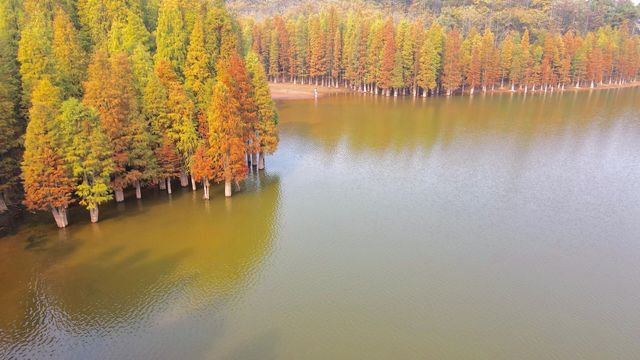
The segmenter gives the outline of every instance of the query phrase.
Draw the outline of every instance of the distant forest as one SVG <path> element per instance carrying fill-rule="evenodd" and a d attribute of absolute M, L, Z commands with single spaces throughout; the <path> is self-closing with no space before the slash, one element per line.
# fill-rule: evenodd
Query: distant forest
<path fill-rule="evenodd" d="M 636 81 L 640 64 L 640 38 L 634 18 L 616 17 L 606 18 L 612 22 L 588 31 L 579 31 L 567 26 L 554 27 L 543 25 L 555 22 L 545 17 L 535 21 L 525 17 L 505 19 L 499 16 L 469 20 L 463 16 L 457 18 L 444 8 L 438 18 L 422 19 L 393 18 L 383 11 L 359 8 L 343 12 L 332 6 L 318 11 L 292 11 L 283 16 L 277 15 L 256 20 L 250 17 L 243 20 L 244 42 L 259 54 L 271 80 L 297 82 L 326 86 L 341 86 L 375 94 L 424 96 L 465 92 L 502 90 L 521 91 L 545 91 L 564 90 L 568 87 L 595 87 L 607 85 L 621 86 Z M 468 9 L 471 14 L 485 8 L 483 4 Z M 530 15 L 537 13 L 534 7 L 525 12 Z M 552 14 L 539 10 L 541 14 Z"/>
<path fill-rule="evenodd" d="M 359 10 L 365 12 L 377 12 L 391 16 L 396 20 L 403 18 L 420 21 L 429 24 L 436 19 L 443 27 L 455 26 L 465 32 L 474 27 L 480 29 L 491 28 L 494 33 L 499 34 L 512 30 L 523 31 L 525 27 L 544 28 L 553 31 L 564 32 L 571 30 L 582 33 L 595 30 L 605 25 L 620 26 L 625 20 L 632 24 L 638 23 L 640 7 L 629 0 L 487 0 L 483 1 L 469 0 L 319 0 L 228 0 L 228 7 L 239 14 L 259 18 L 267 16 L 297 14 L 309 15 L 334 6 L 341 14 L 351 10 Z"/>

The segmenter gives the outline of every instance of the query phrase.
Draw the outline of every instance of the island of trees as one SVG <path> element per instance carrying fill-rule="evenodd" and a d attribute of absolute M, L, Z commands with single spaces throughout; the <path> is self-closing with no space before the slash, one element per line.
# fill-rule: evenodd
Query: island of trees
<path fill-rule="evenodd" d="M 578 32 L 568 16 L 552 21 L 541 16 L 540 24 L 526 24 L 527 18 L 539 19 L 544 10 L 531 3 L 525 10 L 514 6 L 499 13 L 500 2 L 488 1 L 494 8 L 486 12 L 488 19 L 477 20 L 472 16 L 474 10 L 481 9 L 483 5 L 449 8 L 438 16 L 417 16 L 415 20 L 384 18 L 380 11 L 358 9 L 345 12 L 330 8 L 317 12 L 304 8 L 284 16 L 276 15 L 257 22 L 246 20 L 244 28 L 245 40 L 260 58 L 272 82 L 285 81 L 326 86 L 342 86 L 367 93 L 422 96 L 493 90 L 528 91 L 548 91 L 608 85 L 620 86 L 636 81 L 640 64 L 640 38 L 636 33 L 636 11 L 632 4 L 629 14 L 594 14 L 591 24 L 601 24 L 596 28 Z M 523 19 L 513 16 L 514 11 L 524 11 Z"/>
<path fill-rule="evenodd" d="M 277 115 L 267 83 L 267 77 L 258 56 L 243 46 L 239 23 L 220 3 L 200 0 L 125 1 L 111 0 L 0 0 L 0 132 L 2 139 L 0 150 L 0 208 L 6 209 L 7 203 L 22 196 L 25 207 L 33 211 L 51 211 L 58 227 L 68 226 L 67 209 L 75 201 L 89 210 L 91 222 L 98 221 L 99 205 L 109 200 L 124 201 L 125 188 L 135 188 L 136 197 L 141 199 L 143 186 L 157 185 L 171 194 L 174 178 L 184 187 L 201 183 L 207 200 L 211 181 L 224 183 L 226 197 L 246 178 L 251 166 L 264 170 L 265 155 L 273 153 L 278 146 Z M 24 194 L 17 194 L 20 184 Z"/>

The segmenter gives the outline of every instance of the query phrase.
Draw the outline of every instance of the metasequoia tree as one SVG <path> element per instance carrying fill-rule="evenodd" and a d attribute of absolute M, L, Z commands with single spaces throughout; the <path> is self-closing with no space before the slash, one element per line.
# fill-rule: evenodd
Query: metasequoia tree
<path fill-rule="evenodd" d="M 173 142 L 173 147 L 180 156 L 180 180 L 183 187 L 188 186 L 188 174 L 190 171 L 192 156 L 196 149 L 198 141 L 197 134 L 194 123 L 194 106 L 177 75 L 167 61 L 161 60 L 156 67 L 156 74 L 164 89 L 166 96 L 166 104 L 161 108 L 166 112 L 160 115 L 166 122 L 164 129 L 164 133 L 167 138 Z M 170 177 L 166 180 L 170 183 Z"/>
<path fill-rule="evenodd" d="M 30 121 L 26 131 L 24 156 L 22 164 L 22 175 L 25 194 L 24 205 L 32 211 L 51 211 L 58 227 L 63 228 L 68 225 L 67 214 L 67 207 L 72 201 L 72 194 L 74 182 L 69 168 L 65 162 L 59 142 L 54 133 L 61 102 L 59 89 L 54 86 L 46 76 L 35 84 L 31 98 L 31 107 L 29 111 Z"/>
<path fill-rule="evenodd" d="M 20 106 L 20 88 L 19 65 L 17 61 L 18 35 L 19 37 L 18 25 L 19 9 L 21 4 L 16 0 L 0 2 L 0 132 L 2 139 L 0 143 L 0 213 L 8 210 L 8 206 L 11 202 L 13 195 L 17 194 L 20 170 L 20 159 L 22 151 L 21 140 L 24 131 L 23 122 Z"/>
<path fill-rule="evenodd" d="M 265 154 L 272 154 L 276 151 L 278 143 L 278 134 L 277 130 L 278 116 L 276 108 L 271 96 L 264 70 L 259 61 L 258 57 L 255 53 L 251 52 L 247 55 L 247 70 L 254 88 L 258 119 L 255 127 L 256 131 L 257 140 L 259 147 L 258 169 L 261 170 L 265 168 Z"/>
<path fill-rule="evenodd" d="M 209 129 L 209 152 L 213 162 L 213 166 L 216 171 L 214 178 L 216 182 L 225 182 L 225 197 L 232 197 L 232 183 L 238 183 L 246 178 L 248 171 L 245 155 L 244 128 L 241 117 L 240 105 L 226 84 L 230 81 L 223 80 L 227 75 L 225 70 L 220 69 L 207 114 Z"/>
<path fill-rule="evenodd" d="M 128 167 L 133 146 L 132 139 L 133 132 L 132 125 L 132 119 L 140 115 L 136 95 L 133 75 L 128 57 L 123 53 L 115 54 L 109 58 L 106 51 L 99 50 L 95 53 L 88 70 L 87 80 L 84 84 L 84 104 L 95 109 L 100 117 L 100 125 L 110 142 L 113 152 L 113 168 L 111 186 L 114 192 L 116 201 L 124 201 L 124 190 L 132 181 Z"/>
<path fill-rule="evenodd" d="M 113 168 L 112 152 L 108 138 L 99 125 L 99 119 L 94 110 L 90 109 L 77 100 L 72 98 L 62 104 L 60 114 L 56 126 L 56 132 L 60 141 L 60 146 L 63 151 L 66 164 L 71 170 L 71 174 L 76 184 L 75 191 L 80 203 L 89 210 L 91 222 L 97 222 L 99 215 L 98 206 L 112 198 L 109 186 L 111 172 Z"/>
<path fill-rule="evenodd" d="M 462 70 L 460 60 L 460 49 L 461 41 L 460 34 L 456 29 L 452 29 L 447 34 L 444 47 L 443 56 L 443 77 L 442 82 L 448 96 L 449 95 L 460 87 L 462 80 Z"/>

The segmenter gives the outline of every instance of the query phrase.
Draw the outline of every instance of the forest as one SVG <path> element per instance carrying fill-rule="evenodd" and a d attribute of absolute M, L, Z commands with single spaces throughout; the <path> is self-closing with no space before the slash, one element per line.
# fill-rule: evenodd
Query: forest
<path fill-rule="evenodd" d="M 59 227 L 68 226 L 67 210 L 74 202 L 88 209 L 91 221 L 98 222 L 100 205 L 113 199 L 122 203 L 129 188 L 141 199 L 142 188 L 154 186 L 171 193 L 173 180 L 183 187 L 201 185 L 206 200 L 212 183 L 224 183 L 226 196 L 231 196 L 252 168 L 265 169 L 265 155 L 272 154 L 278 147 L 278 115 L 267 82 L 286 82 L 350 88 L 354 91 L 390 95 L 430 96 L 493 91 L 561 91 L 566 89 L 626 86 L 636 82 L 640 65 L 640 37 L 638 33 L 638 8 L 626 0 L 572 1 L 412 1 L 408 2 L 342 1 L 283 3 L 283 14 L 255 13 L 256 1 L 169 0 L 0 0 L 0 212 L 23 205 L 30 211 L 50 211 Z"/>
<path fill-rule="evenodd" d="M 260 56 L 271 81 L 288 81 L 330 86 L 344 86 L 355 90 L 379 94 L 424 96 L 504 89 L 515 91 L 544 91 L 563 90 L 569 87 L 594 87 L 613 84 L 620 85 L 636 81 L 640 64 L 640 38 L 637 34 L 636 23 L 623 18 L 618 25 L 605 24 L 592 31 L 581 33 L 571 28 L 564 31 L 538 27 L 524 27 L 518 22 L 505 28 L 488 24 L 483 28 L 454 25 L 462 22 L 440 17 L 428 23 L 421 20 L 410 21 L 404 18 L 397 20 L 378 11 L 355 10 L 345 13 L 330 8 L 318 13 L 293 13 L 283 16 L 278 15 L 255 22 L 249 19 L 244 30 L 254 52 Z"/>
<path fill-rule="evenodd" d="M 98 222 L 99 205 L 114 198 L 118 202 L 124 201 L 125 189 L 132 188 L 140 200 L 143 186 L 157 185 L 171 194 L 172 180 L 179 179 L 182 187 L 201 185 L 208 200 L 210 182 L 224 183 L 226 197 L 246 178 L 250 167 L 265 169 L 265 155 L 275 152 L 278 142 L 277 113 L 269 91 L 266 75 L 257 55 L 243 48 L 238 23 L 222 4 L 196 0 L 167 0 L 156 3 L 144 1 L 91 0 L 68 1 L 59 0 L 2 0 L 0 11 L 0 41 L 2 61 L 0 76 L 0 130 L 2 137 L 0 174 L 1 210 L 20 200 L 30 211 L 51 211 L 58 227 L 68 226 L 67 208 L 75 202 L 89 210 L 91 222 Z"/>

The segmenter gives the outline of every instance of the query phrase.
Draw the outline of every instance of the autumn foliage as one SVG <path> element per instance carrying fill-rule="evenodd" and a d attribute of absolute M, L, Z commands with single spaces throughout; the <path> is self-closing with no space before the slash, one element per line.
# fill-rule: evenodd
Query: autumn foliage
<path fill-rule="evenodd" d="M 606 84 L 621 84 L 635 81 L 640 67 L 640 37 L 631 31 L 632 24 L 624 21 L 616 27 L 603 26 L 593 31 L 583 33 L 567 30 L 563 33 L 541 28 L 523 28 L 519 30 L 507 30 L 497 27 L 456 26 L 438 19 L 425 23 L 421 19 L 411 23 L 405 19 L 395 21 L 378 12 L 365 12 L 358 9 L 342 14 L 330 7 L 319 13 L 307 14 L 293 12 L 285 17 L 278 15 L 260 22 L 248 21 L 244 24 L 251 47 L 268 72 L 269 80 L 343 87 L 376 94 L 395 94 L 431 95 L 494 90 L 504 88 L 520 91 L 539 91 L 562 90 L 568 87 L 600 86 Z"/>
<path fill-rule="evenodd" d="M 91 221 L 98 221 L 98 206 L 109 200 L 124 201 L 126 189 L 135 188 L 137 199 L 142 197 L 141 187 L 157 185 L 171 193 L 172 180 L 179 178 L 182 186 L 186 186 L 190 175 L 194 191 L 198 180 L 204 185 L 207 200 L 211 181 L 240 186 L 252 167 L 264 162 L 263 155 L 273 153 L 277 146 L 276 111 L 269 92 L 262 61 L 251 60 L 249 69 L 245 63 L 240 25 L 220 3 L 197 0 L 172 0 L 137 3 L 106 1 L 79 1 L 75 7 L 64 2 L 25 0 L 23 5 L 0 5 L 5 17 L 0 24 L 0 46 L 2 61 L 0 94 L 1 124 L 4 134 L 19 139 L 21 103 L 27 110 L 28 122 L 21 165 L 25 206 L 33 211 L 44 210 L 51 211 L 59 227 L 67 226 L 67 209 L 74 201 L 89 210 Z M 20 156 L 19 141 L 1 146 L 0 212 L 6 207 L 5 192 L 16 184 L 18 162 L 5 161 L 4 155 Z M 284 49 L 276 64 L 278 74 L 291 72 L 293 57 Z M 275 41 L 286 43 L 286 25 L 280 20 Z"/>

